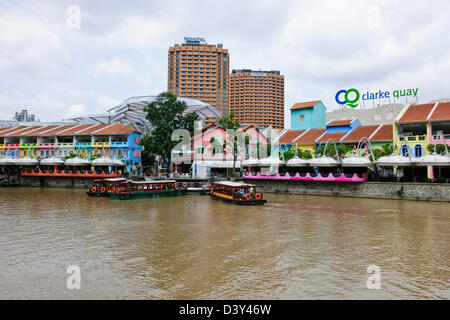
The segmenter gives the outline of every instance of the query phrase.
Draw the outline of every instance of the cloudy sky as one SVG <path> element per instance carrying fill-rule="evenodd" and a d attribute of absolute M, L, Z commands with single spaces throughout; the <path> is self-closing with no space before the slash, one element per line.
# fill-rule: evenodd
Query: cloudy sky
<path fill-rule="evenodd" d="M 336 91 L 354 87 L 362 91 L 419 88 L 418 100 L 422 102 L 450 96 L 450 2 L 446 0 L 414 1 L 387 0 L 347 1 L 322 0 L 308 1 L 256 1 L 236 0 L 214 1 L 128 1 L 78 0 L 28 1 L 0 0 L 0 119 L 11 119 L 17 109 L 27 108 L 42 120 L 58 120 L 84 114 L 100 113 L 131 96 L 157 94 L 167 89 L 167 51 L 169 46 L 182 42 L 184 36 L 202 36 L 210 43 L 223 43 L 230 53 L 230 68 L 244 68 L 278 70 L 285 75 L 285 91 L 286 111 L 295 102 L 321 99 L 330 110 L 338 107 L 334 98 Z M 76 13 L 78 7 L 80 12 L 79 26 Z"/>

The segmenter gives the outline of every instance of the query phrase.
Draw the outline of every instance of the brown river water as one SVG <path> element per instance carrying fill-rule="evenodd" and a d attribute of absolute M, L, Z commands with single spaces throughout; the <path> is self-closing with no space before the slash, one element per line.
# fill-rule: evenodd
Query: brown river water
<path fill-rule="evenodd" d="M 243 207 L 213 200 L 209 196 L 191 195 L 168 198 L 121 201 L 104 198 L 88 198 L 83 189 L 0 188 L 0 299 L 367 299 L 450 299 L 450 252 L 450 203 L 320 197 L 293 195 L 265 194 L 268 203 L 264 206 Z M 68 290 L 66 281 L 69 276 L 66 272 L 68 265 L 79 265 L 81 276 L 81 289 Z M 367 289 L 368 265 L 380 267 L 380 289 Z"/>

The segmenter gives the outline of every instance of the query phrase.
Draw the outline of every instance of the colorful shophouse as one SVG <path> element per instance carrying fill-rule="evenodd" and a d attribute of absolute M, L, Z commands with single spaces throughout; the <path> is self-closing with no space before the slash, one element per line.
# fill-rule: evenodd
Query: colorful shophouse
<path fill-rule="evenodd" d="M 325 121 L 326 108 L 320 100 L 304 102 L 294 104 L 290 109 L 291 123 L 291 129 L 295 130 L 320 129 L 325 127 L 326 122 Z"/>
<path fill-rule="evenodd" d="M 218 174 L 225 173 L 227 169 L 232 168 L 233 162 L 233 156 L 230 147 L 223 148 L 223 145 L 227 138 L 226 130 L 219 126 L 211 126 L 193 138 L 191 150 L 192 170 L 193 175 L 202 178 L 210 176 L 212 174 Z M 249 157 L 257 155 L 257 146 L 266 145 L 268 141 L 264 135 L 260 132 L 259 128 L 252 125 L 245 125 L 237 130 L 242 137 L 249 136 L 249 142 L 245 149 L 239 150 L 238 160 L 235 164 L 235 168 L 240 168 L 240 161 Z"/>
<path fill-rule="evenodd" d="M 141 133 L 130 125 L 120 124 L 82 124 L 80 125 L 38 126 L 24 126 L 0 129 L 0 156 L 4 157 L 21 158 L 26 156 L 41 159 L 48 158 L 53 156 L 62 158 L 74 153 L 82 158 L 89 158 L 94 155 L 99 154 L 111 159 L 116 159 L 124 161 L 128 167 L 141 163 L 141 152 L 142 148 L 140 145 Z"/>
<path fill-rule="evenodd" d="M 393 135 L 396 146 L 397 154 L 408 155 L 412 157 L 421 157 L 430 153 L 427 148 L 429 144 L 444 144 L 444 138 L 448 146 L 450 143 L 450 102 L 432 103 L 413 105 L 406 105 L 395 120 L 393 127 Z M 427 177 L 432 179 L 434 175 L 432 167 L 428 167 Z"/>

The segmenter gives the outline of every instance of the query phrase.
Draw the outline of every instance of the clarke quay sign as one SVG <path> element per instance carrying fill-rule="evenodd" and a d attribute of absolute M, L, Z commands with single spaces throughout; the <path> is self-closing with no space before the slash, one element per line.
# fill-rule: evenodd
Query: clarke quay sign
<path fill-rule="evenodd" d="M 367 92 L 361 95 L 359 91 L 354 88 L 346 90 L 339 90 L 336 94 L 335 99 L 338 104 L 345 105 L 354 108 L 358 106 L 357 102 L 361 99 L 365 101 L 367 100 L 384 99 L 389 99 L 393 97 L 397 99 L 401 97 L 408 97 L 406 96 L 416 97 L 418 92 L 418 88 L 414 89 L 409 89 L 393 90 L 392 92 L 379 90 L 376 92 Z"/>

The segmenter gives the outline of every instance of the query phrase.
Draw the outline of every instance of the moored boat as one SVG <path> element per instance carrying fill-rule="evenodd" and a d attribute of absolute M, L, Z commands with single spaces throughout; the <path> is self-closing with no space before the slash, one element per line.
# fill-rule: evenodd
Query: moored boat
<path fill-rule="evenodd" d="M 87 192 L 87 195 L 91 197 L 109 197 L 110 193 L 114 192 L 119 186 L 124 183 L 128 180 L 124 178 L 111 178 L 109 179 L 102 179 L 94 180 L 92 185 Z"/>
<path fill-rule="evenodd" d="M 240 205 L 261 205 L 266 203 L 262 193 L 257 191 L 255 185 L 249 184 L 242 182 L 238 182 L 225 181 L 213 183 L 210 194 L 213 199 L 229 202 Z"/>
<path fill-rule="evenodd" d="M 134 199 L 145 198 L 156 198 L 163 197 L 176 196 L 181 194 L 181 190 L 179 189 L 175 180 L 157 180 L 153 181 L 143 181 L 137 182 L 131 181 L 121 184 L 120 187 L 115 189 L 114 192 L 110 193 L 110 198 L 120 200 Z"/>

